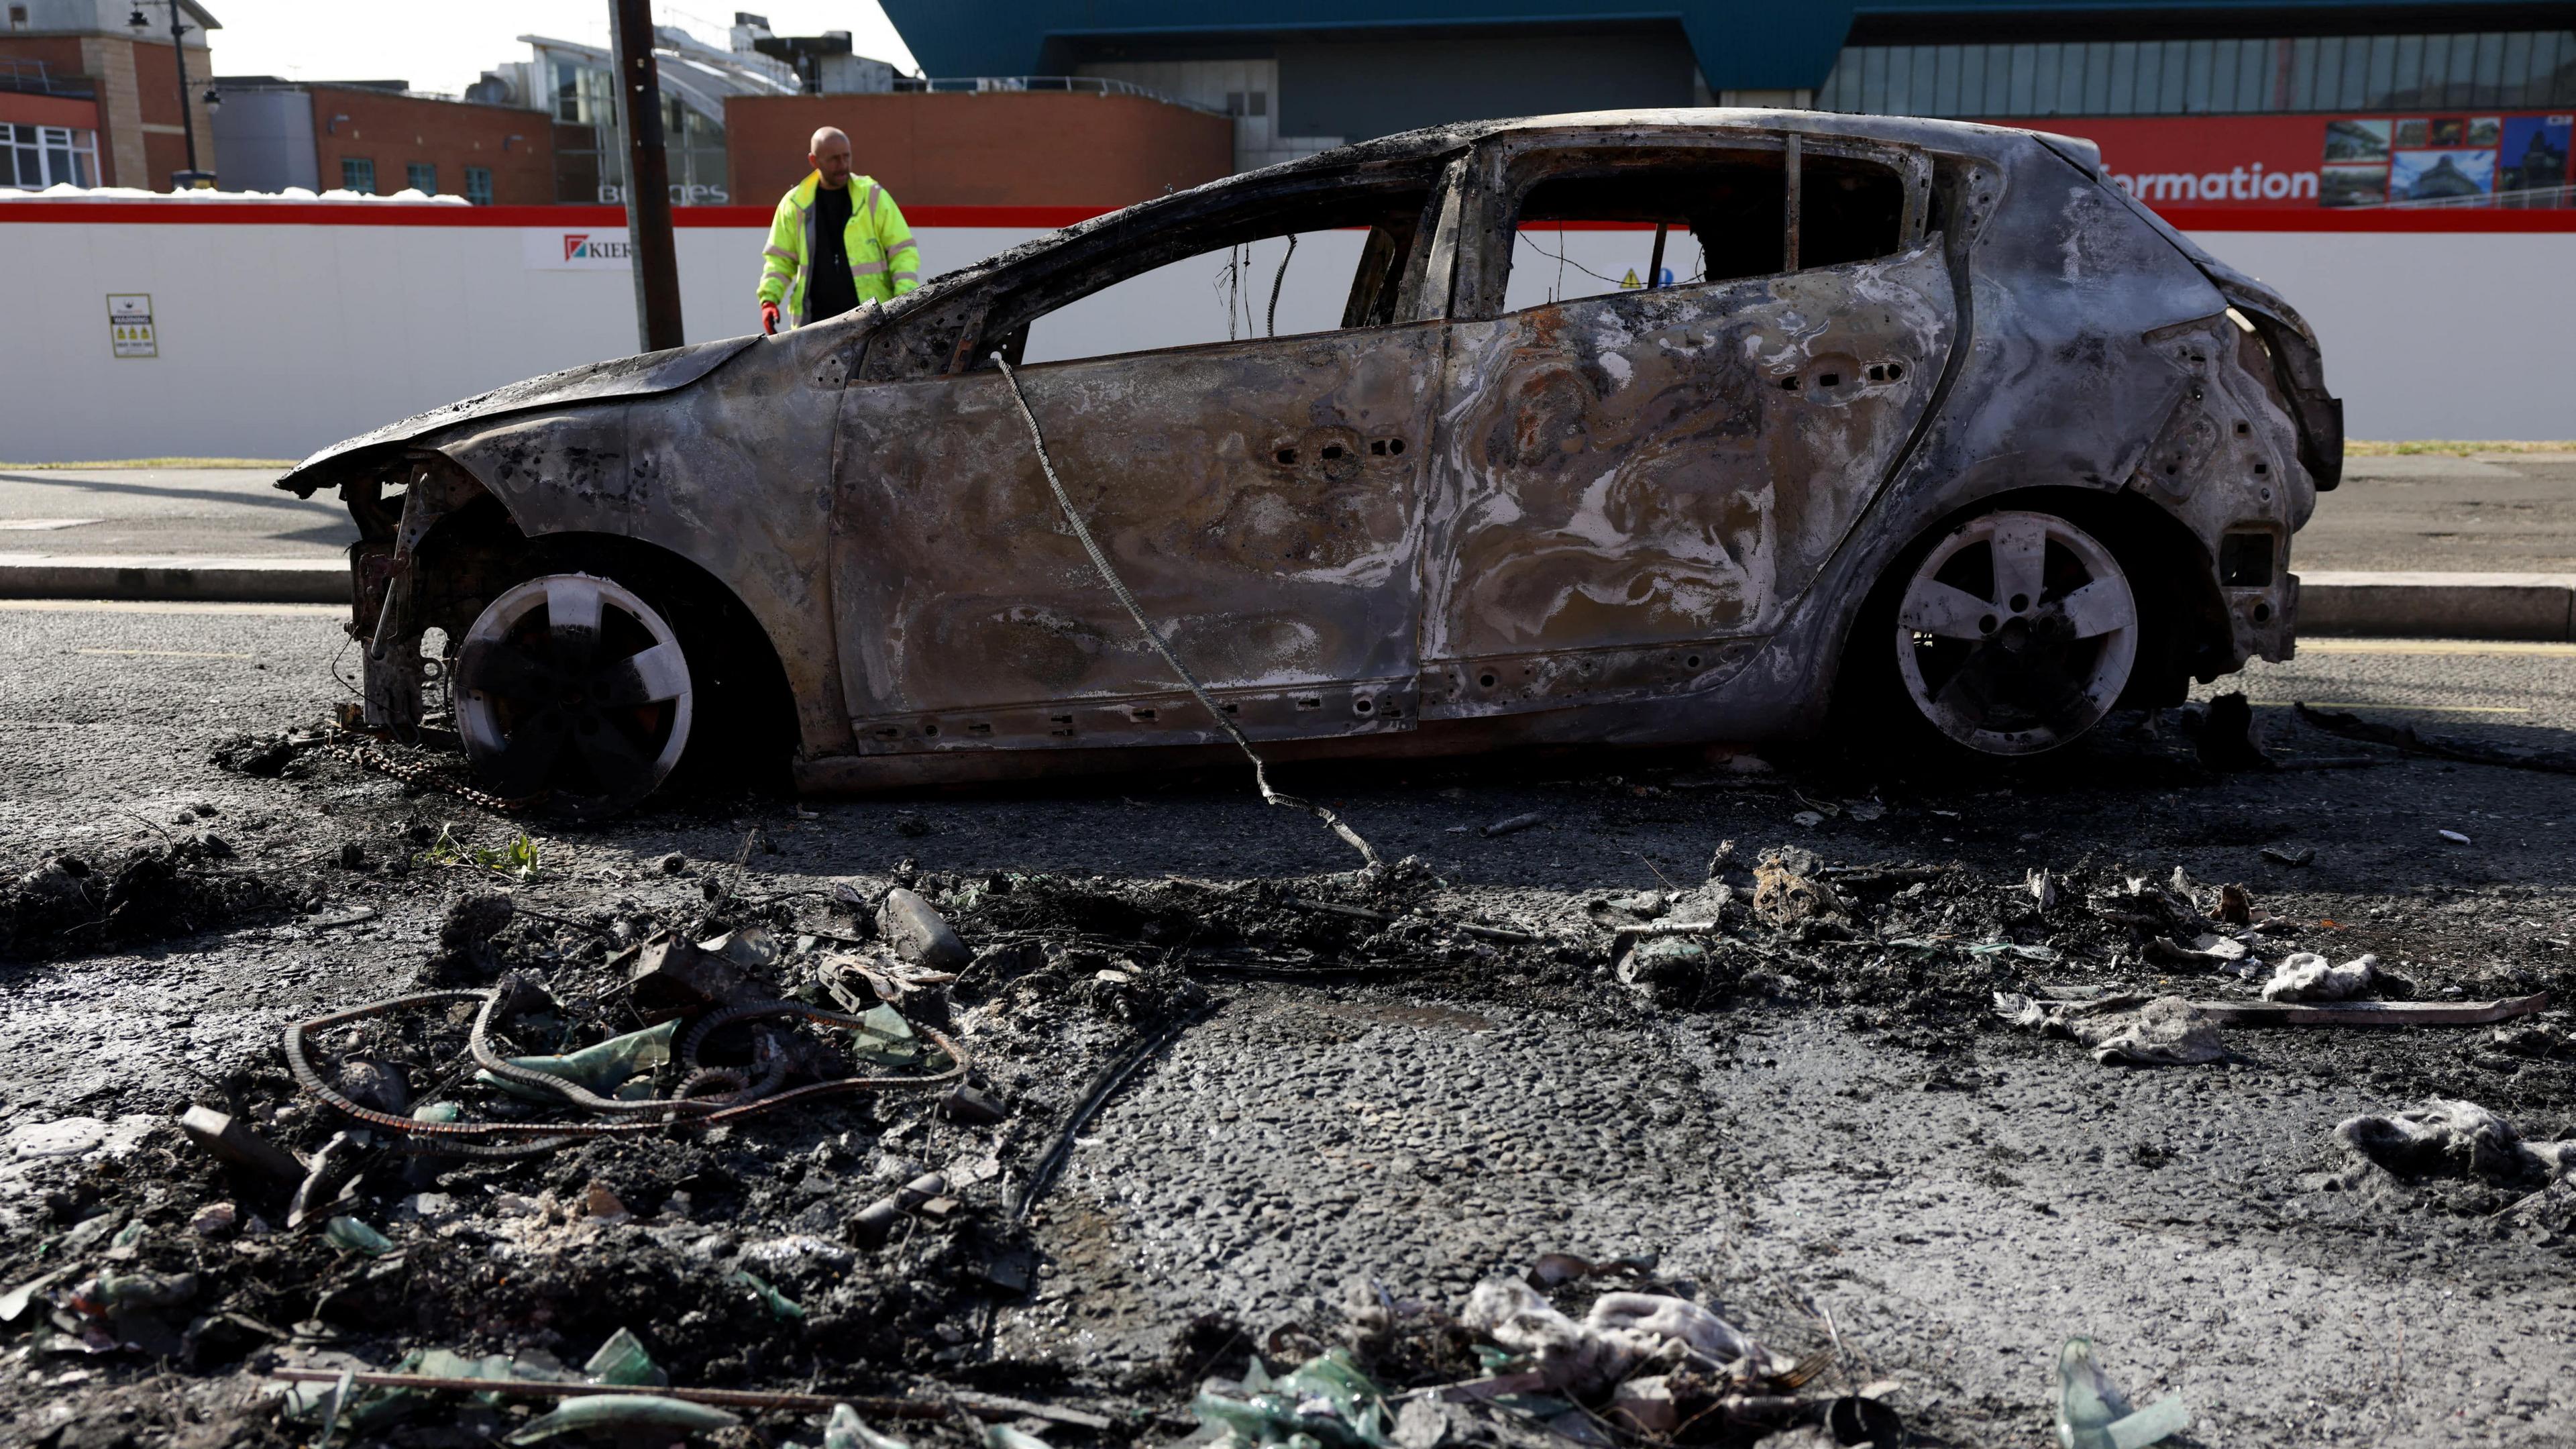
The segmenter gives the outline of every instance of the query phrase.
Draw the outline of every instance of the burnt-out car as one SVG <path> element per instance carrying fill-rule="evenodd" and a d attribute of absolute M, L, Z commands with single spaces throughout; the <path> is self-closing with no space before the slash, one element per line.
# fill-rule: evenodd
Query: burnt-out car
<path fill-rule="evenodd" d="M 1235 726 L 1278 756 L 1455 752 L 1528 744 L 1754 741 L 1807 735 L 1837 713 L 1892 751 L 2039 752 L 2077 737 L 2113 708 L 2176 702 L 2189 682 L 2291 653 L 2297 602 L 2287 546 L 2339 469 L 2342 423 L 2310 329 L 2276 293 L 2209 256 L 2110 183 L 2087 142 L 1978 124 L 1796 112 L 1697 110 L 1574 115 L 1441 128 L 1339 149 L 1123 209 L 814 326 L 605 363 L 508 387 L 323 450 L 280 480 L 299 495 L 336 486 L 360 523 L 352 633 L 366 643 L 366 718 L 402 730 L 448 703 L 476 771 L 498 792 L 602 810 L 641 799 L 683 759 L 782 759 L 802 789 L 856 789 L 1177 761 L 1226 737 L 1136 629 L 1050 491 L 1030 424 L 1140 608 Z M 1300 281 L 1332 267 L 1331 305 L 1280 325 L 1268 253 L 1303 240 Z M 1134 345 L 1213 276 L 1228 336 L 1187 346 Z M 1643 277 L 1584 262 L 1629 247 Z"/>

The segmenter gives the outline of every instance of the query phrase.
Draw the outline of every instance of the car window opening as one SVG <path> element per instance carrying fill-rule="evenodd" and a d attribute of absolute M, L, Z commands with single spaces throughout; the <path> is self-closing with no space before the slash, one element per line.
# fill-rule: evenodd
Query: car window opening
<path fill-rule="evenodd" d="M 1389 325 L 1403 318 L 1405 285 L 1430 188 L 1419 187 L 1250 199 L 1230 212 L 1166 231 L 1130 254 L 1128 264 L 1105 266 L 1066 293 L 1035 284 L 997 302 L 985 330 L 1012 365 L 1036 364 Z M 1204 297 L 1205 303 L 1174 307 L 1160 300 L 1174 295 Z"/>
<path fill-rule="evenodd" d="M 1866 260 L 1899 250 L 1906 192 L 1898 172 L 1876 162 L 1804 152 L 1793 135 L 1784 151 L 1623 153 L 1570 160 L 1529 185 L 1519 206 L 1504 311 L 1614 292 L 1731 281 Z"/>

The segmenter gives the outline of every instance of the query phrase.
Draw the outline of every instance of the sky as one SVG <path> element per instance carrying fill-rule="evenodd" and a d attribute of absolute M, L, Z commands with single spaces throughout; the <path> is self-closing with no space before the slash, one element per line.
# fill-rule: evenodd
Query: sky
<path fill-rule="evenodd" d="M 455 94 L 476 81 L 484 70 L 530 55 L 514 38 L 527 33 L 606 46 L 609 35 L 609 0 L 442 0 L 433 6 L 402 6 L 341 0 L 208 0 L 207 7 L 222 25 L 209 36 L 217 75 L 276 75 L 291 79 L 404 79 L 418 90 Z M 774 33 L 801 36 L 848 29 L 857 53 L 915 71 L 913 58 L 875 0 L 693 0 L 693 7 L 657 0 L 654 19 L 723 48 L 736 6 L 768 17 Z"/>

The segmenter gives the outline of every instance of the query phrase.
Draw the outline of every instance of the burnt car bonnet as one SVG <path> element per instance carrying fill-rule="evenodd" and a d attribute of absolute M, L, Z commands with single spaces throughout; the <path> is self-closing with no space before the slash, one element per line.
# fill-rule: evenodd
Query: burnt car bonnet
<path fill-rule="evenodd" d="M 760 340 L 756 334 L 587 364 L 513 383 L 403 419 L 319 450 L 277 479 L 277 487 L 307 498 L 324 484 L 325 465 L 363 452 L 409 442 L 454 425 L 568 403 L 668 393 L 696 381 Z"/>

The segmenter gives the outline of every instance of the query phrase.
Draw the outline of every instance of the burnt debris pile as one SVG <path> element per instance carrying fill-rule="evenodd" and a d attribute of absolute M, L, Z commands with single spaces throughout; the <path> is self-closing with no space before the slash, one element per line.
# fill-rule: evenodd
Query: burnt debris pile
<path fill-rule="evenodd" d="M 1372 991 L 1510 1002 L 1514 1010 L 1606 1025 L 1824 1004 L 1892 1044 L 1936 1051 L 2019 1024 L 2083 1041 L 2105 1060 L 2193 1062 L 2224 1055 L 2209 1013 L 2445 1009 L 2424 987 L 2236 886 L 2094 862 L 2004 877 L 1950 860 L 1833 861 L 1804 846 L 1718 847 L 1699 881 L 1589 900 L 1464 890 L 1412 859 L 1328 877 L 1253 882 L 893 869 L 764 894 L 744 871 L 668 857 L 641 868 L 690 889 L 568 916 L 495 882 L 538 868 L 539 846 L 467 847 L 414 830 L 415 860 L 459 859 L 479 884 L 450 891 L 406 993 L 338 1003 L 208 1081 L 181 1118 L 59 1119 L 24 1141 L 0 1214 L 0 1329 L 44 1372 L 98 1374 L 99 1404 L 167 1378 L 161 1398 L 236 1442 L 472 1443 L 584 1433 L 864 1445 L 1315 1444 L 1334 1448 L 1900 1442 L 1895 1404 L 1822 1322 L 1749 1335 L 1706 1284 L 1661 1276 L 1652 1260 L 1545 1257 L 1444 1304 L 1361 1278 L 1288 1323 L 1175 1325 L 1168 1361 L 1106 1372 L 1071 1358 L 1012 1358 L 995 1324 L 1038 1288 L 1055 1181 L 1100 1108 L 1177 1035 L 1247 991 Z M 195 830 L 102 867 L 50 860 L 14 885 L 8 917 L 21 943 L 140 928 L 127 900 L 291 911 L 303 904 L 238 872 Z M 2568 1144 L 2527 1141 L 2461 1103 L 2343 1128 L 2344 1188 L 2453 1186 L 2560 1213 Z M 2521 1061 L 2565 1054 L 2555 1027 L 2505 1020 L 2491 1048 Z"/>

